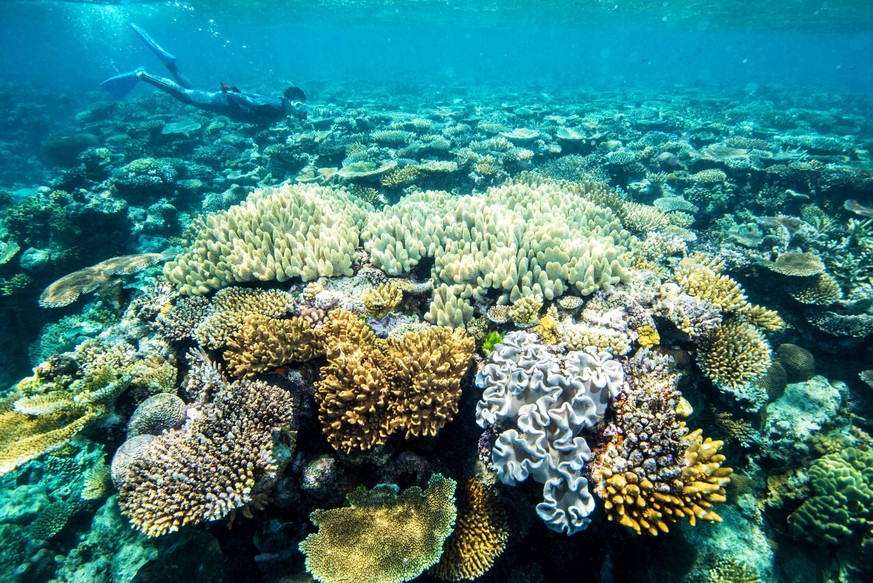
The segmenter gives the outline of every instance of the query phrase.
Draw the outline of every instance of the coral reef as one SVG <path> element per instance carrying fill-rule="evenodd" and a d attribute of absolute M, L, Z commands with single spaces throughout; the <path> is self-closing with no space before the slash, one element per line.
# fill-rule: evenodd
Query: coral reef
<path fill-rule="evenodd" d="M 460 382 L 470 363 L 475 347 L 473 339 L 461 330 L 433 327 L 408 332 L 399 338 L 377 339 L 370 328 L 357 317 L 339 310 L 332 313 L 324 329 L 328 362 L 322 369 L 315 396 L 319 409 L 319 419 L 331 445 L 341 451 L 367 450 L 382 444 L 394 433 L 403 433 L 407 436 L 433 436 L 455 416 L 461 391 Z"/>
<path fill-rule="evenodd" d="M 474 580 L 487 573 L 497 558 L 504 552 L 509 536 L 509 527 L 506 515 L 494 489 L 475 479 L 468 479 L 457 494 L 458 517 L 451 535 L 444 542 L 442 555 L 438 563 L 429 569 L 430 574 L 444 581 Z"/>
<path fill-rule="evenodd" d="M 282 389 L 259 381 L 239 381 L 227 384 L 180 429 L 168 431 L 144 444 L 133 455 L 124 472 L 115 476 L 119 492 L 119 506 L 135 527 L 151 537 L 175 531 L 188 524 L 219 520 L 236 510 L 257 501 L 257 496 L 268 490 L 280 467 L 274 456 L 274 433 L 288 429 L 293 416 L 294 404 L 289 394 Z"/>
<path fill-rule="evenodd" d="M 379 485 L 369 491 L 355 491 L 348 495 L 348 507 L 314 511 L 310 518 L 319 531 L 311 534 L 300 543 L 300 549 L 306 556 L 306 570 L 321 583 L 401 583 L 413 579 L 438 561 L 443 551 L 443 543 L 452 531 L 456 516 L 454 481 L 437 474 L 431 477 L 426 490 L 412 487 L 400 493 L 398 488 L 387 485 Z"/>
<path fill-rule="evenodd" d="M 624 375 L 620 365 L 608 353 L 592 351 L 573 351 L 562 357 L 552 354 L 529 333 L 515 332 L 505 336 L 502 343 L 495 347 L 486 364 L 477 375 L 475 384 L 484 391 L 475 411 L 477 422 L 481 427 L 495 426 L 500 432 L 493 447 L 492 460 L 499 480 L 509 485 L 531 478 L 543 485 L 543 501 L 537 507 L 537 512 L 550 528 L 572 534 L 587 527 L 594 503 L 588 489 L 588 480 L 578 474 L 592 454 L 582 432 L 591 429 L 601 420 L 609 401 L 621 391 Z"/>

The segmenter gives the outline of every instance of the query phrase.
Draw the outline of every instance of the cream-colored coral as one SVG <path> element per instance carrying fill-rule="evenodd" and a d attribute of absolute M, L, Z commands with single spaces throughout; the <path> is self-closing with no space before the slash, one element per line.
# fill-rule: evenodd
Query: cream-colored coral
<path fill-rule="evenodd" d="M 543 299 L 539 296 L 528 296 L 517 299 L 508 310 L 508 315 L 515 325 L 519 327 L 527 327 L 535 325 L 538 321 L 538 315 L 543 305 Z"/>
<path fill-rule="evenodd" d="M 366 217 L 366 212 L 354 204 L 341 192 L 313 185 L 297 184 L 273 188 L 265 188 L 254 191 L 245 202 L 208 218 L 207 223 L 190 248 L 165 265 L 165 275 L 184 295 L 200 295 L 237 283 L 255 281 L 285 281 L 296 276 L 308 281 L 321 276 L 351 275 L 353 255 L 359 243 L 360 227 Z"/>

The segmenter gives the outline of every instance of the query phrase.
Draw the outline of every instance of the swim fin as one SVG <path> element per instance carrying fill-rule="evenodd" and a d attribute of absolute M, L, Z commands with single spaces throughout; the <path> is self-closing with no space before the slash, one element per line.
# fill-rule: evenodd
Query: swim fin
<path fill-rule="evenodd" d="M 174 65 L 177 60 L 175 56 L 164 49 L 141 27 L 131 22 L 130 26 L 150 49 L 162 62 L 166 66 Z"/>
<path fill-rule="evenodd" d="M 141 67 L 129 72 L 120 74 L 107 79 L 101 83 L 101 88 L 113 95 L 117 99 L 121 99 L 127 95 L 134 87 L 138 83 L 139 79 L 138 73 L 143 72 L 144 68 Z"/>

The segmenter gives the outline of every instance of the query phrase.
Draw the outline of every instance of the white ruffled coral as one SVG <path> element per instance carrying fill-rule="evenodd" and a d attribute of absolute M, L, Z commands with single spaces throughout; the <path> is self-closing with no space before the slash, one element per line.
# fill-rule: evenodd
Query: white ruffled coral
<path fill-rule="evenodd" d="M 514 424 L 499 434 L 492 452 L 492 459 L 498 478 L 509 486 L 530 478 L 544 484 L 543 501 L 537 508 L 538 514 L 554 530 L 572 534 L 586 528 L 593 505 L 586 480 L 579 475 L 592 454 L 582 432 L 595 426 L 603 416 L 610 399 L 618 395 L 624 382 L 623 368 L 607 352 L 573 351 L 562 357 L 553 354 L 530 333 L 515 332 L 507 335 L 491 354 L 489 362 L 477 375 L 476 383 L 484 392 L 477 406 L 477 421 L 482 427 Z"/>

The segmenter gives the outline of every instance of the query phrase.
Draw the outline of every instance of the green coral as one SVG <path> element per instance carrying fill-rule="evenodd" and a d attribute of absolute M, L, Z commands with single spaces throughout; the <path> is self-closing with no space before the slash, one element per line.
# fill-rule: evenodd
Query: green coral
<path fill-rule="evenodd" d="M 496 345 L 501 343 L 503 339 L 503 335 L 497 331 L 493 331 L 488 334 L 482 346 L 482 350 L 486 356 L 491 353 Z"/>
<path fill-rule="evenodd" d="M 824 541 L 834 545 L 839 544 L 842 538 L 857 534 L 870 535 L 873 522 L 873 452 L 856 448 L 849 448 L 842 451 L 824 456 L 816 461 L 808 470 L 814 495 L 803 503 L 788 519 L 792 536 L 816 542 Z"/>
<path fill-rule="evenodd" d="M 301 542 L 300 549 L 306 556 L 306 570 L 317 580 L 323 583 L 400 583 L 415 578 L 440 559 L 443 543 L 452 531 L 456 516 L 454 480 L 435 474 L 423 493 L 419 487 L 412 487 L 399 494 L 395 486 L 381 484 L 369 491 L 355 491 L 348 495 L 348 507 L 314 511 L 310 519 L 320 529 Z"/>

